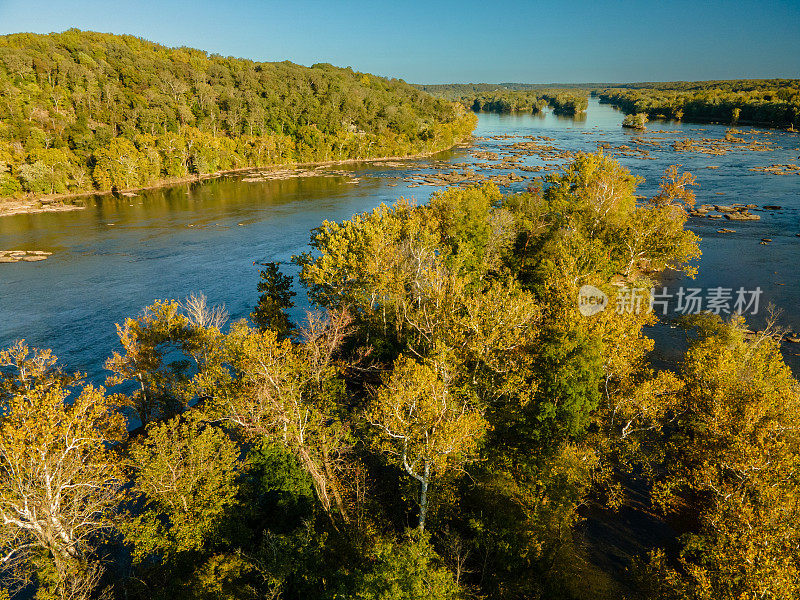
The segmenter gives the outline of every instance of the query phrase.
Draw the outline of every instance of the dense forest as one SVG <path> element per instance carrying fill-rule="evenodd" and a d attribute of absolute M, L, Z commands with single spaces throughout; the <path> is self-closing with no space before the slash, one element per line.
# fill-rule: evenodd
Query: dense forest
<path fill-rule="evenodd" d="M 626 84 L 597 90 L 601 101 L 613 104 L 628 114 L 644 113 L 651 118 L 662 118 L 703 122 L 740 123 L 795 128 L 800 122 L 800 79 L 772 79 L 768 80 L 744 80 Z"/>
<path fill-rule="evenodd" d="M 53 353 L 18 343 L 0 353 L 0 569 L 7 591 L 43 599 L 322 599 L 419 600 L 468 599 L 686 599 L 796 598 L 800 592 L 800 476 L 800 389 L 782 359 L 775 331 L 750 334 L 741 319 L 703 315 L 685 323 L 694 341 L 675 371 L 654 371 L 647 359 L 654 342 L 644 334 L 655 314 L 620 303 L 626 282 L 640 290 L 646 307 L 659 272 L 674 268 L 692 274 L 698 238 L 685 228 L 694 178 L 671 167 L 655 197 L 637 201 L 638 179 L 607 155 L 584 154 L 540 188 L 504 196 L 492 185 L 438 191 L 425 206 L 402 200 L 340 222 L 325 222 L 311 233 L 311 251 L 293 258 L 314 309 L 302 319 L 291 319 L 296 289 L 278 264 L 264 264 L 250 319 L 228 323 L 226 312 L 197 295 L 181 301 L 159 301 L 118 326 L 119 345 L 107 361 L 107 389 L 94 386 L 59 365 Z M 589 511 L 630 505 L 659 516 L 675 534 L 661 543 L 641 530 L 642 551 L 616 572 L 596 565 L 579 531 Z M 592 284 L 611 298 L 608 309 L 587 317 L 579 311 L 578 292 Z"/>
<path fill-rule="evenodd" d="M 459 102 L 469 109 L 476 111 L 507 112 L 538 112 L 549 105 L 556 114 L 573 115 L 586 111 L 588 105 L 588 91 L 584 89 L 557 88 L 546 86 L 519 84 L 438 84 L 436 85 L 420 85 L 419 88 L 435 96 Z"/>
<path fill-rule="evenodd" d="M 320 63 L 309 68 L 289 63 L 263 63 L 219 56 L 188 48 L 171 49 L 133 37 L 71 30 L 51 35 L 17 34 L 0 37 L 0 199 L 27 193 L 44 194 L 142 187 L 158 181 L 239 168 L 297 162 L 327 161 L 427 153 L 449 148 L 472 132 L 476 119 L 456 105 L 431 96 L 405 83 Z"/>

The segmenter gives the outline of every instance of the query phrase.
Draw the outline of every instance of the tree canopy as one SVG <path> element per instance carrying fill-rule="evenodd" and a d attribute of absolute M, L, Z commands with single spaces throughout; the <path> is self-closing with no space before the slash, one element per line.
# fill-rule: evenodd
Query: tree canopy
<path fill-rule="evenodd" d="M 252 320 L 227 321 L 227 314 L 198 295 L 182 301 L 158 301 L 118 327 L 120 349 L 109 358 L 109 392 L 61 370 L 50 352 L 18 344 L 0 354 L 0 569 L 9 590 L 44 598 L 211 599 L 392 598 L 721 599 L 792 597 L 800 587 L 798 557 L 798 383 L 781 359 L 776 331 L 748 332 L 739 317 L 727 322 L 706 314 L 689 323 L 691 346 L 676 369 L 657 371 L 650 363 L 652 311 L 614 310 L 627 284 L 642 289 L 646 306 L 658 275 L 668 268 L 692 274 L 698 238 L 685 228 L 695 178 L 672 166 L 652 198 L 636 198 L 639 179 L 606 154 L 581 154 L 562 172 L 550 175 L 544 188 L 503 196 L 493 184 L 439 191 L 423 206 L 403 199 L 340 222 L 325 222 L 311 233 L 311 251 L 293 258 L 312 306 L 303 319 L 288 320 L 293 282 L 276 263 L 265 263 Z M 643 553 L 628 563 L 626 576 L 597 562 L 580 531 L 588 515 L 621 507 L 660 517 L 677 532 L 665 541 L 644 534 Z M 609 296 L 608 309 L 583 315 L 577 297 L 587 284 Z"/>

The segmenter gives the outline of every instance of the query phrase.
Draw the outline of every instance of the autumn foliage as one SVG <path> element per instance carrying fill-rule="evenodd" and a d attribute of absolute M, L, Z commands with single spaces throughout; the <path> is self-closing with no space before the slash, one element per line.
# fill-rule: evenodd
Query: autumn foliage
<path fill-rule="evenodd" d="M 38 597 L 203 598 L 498 598 L 788 598 L 798 594 L 798 384 L 781 359 L 775 331 L 749 334 L 739 318 L 727 323 L 705 316 L 692 326 L 692 346 L 675 369 L 658 371 L 648 361 L 654 343 L 644 332 L 657 318 L 650 312 L 612 310 L 583 317 L 576 301 L 580 287 L 589 283 L 616 299 L 620 280 L 648 289 L 663 269 L 692 270 L 698 240 L 685 226 L 694 178 L 672 167 L 653 199 L 636 199 L 637 179 L 608 156 L 588 153 L 551 178 L 544 190 L 504 196 L 492 185 L 440 191 L 425 206 L 402 200 L 338 223 L 326 222 L 312 232 L 310 252 L 293 258 L 315 310 L 297 318 L 290 280 L 275 263 L 264 264 L 254 322 L 234 320 L 199 296 L 155 303 L 118 327 L 120 346 L 107 362 L 111 394 L 59 369 L 51 353 L 18 344 L 0 354 L 0 571 L 14 591 L 30 582 Z M 677 529 L 671 545 L 651 544 L 629 567 L 628 576 L 602 568 L 578 534 L 589 513 L 633 504 L 629 491 L 638 485 L 637 506 Z"/>

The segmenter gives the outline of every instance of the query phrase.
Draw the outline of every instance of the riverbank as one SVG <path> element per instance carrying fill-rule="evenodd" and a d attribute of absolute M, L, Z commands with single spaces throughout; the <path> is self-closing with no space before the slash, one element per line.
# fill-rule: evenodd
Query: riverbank
<path fill-rule="evenodd" d="M 447 148 L 412 155 L 390 156 L 298 163 L 279 163 L 263 167 L 251 166 L 205 174 L 195 175 L 178 178 L 164 178 L 146 186 L 131 188 L 75 192 L 66 194 L 55 194 L 15 198 L 0 202 L 0 217 L 24 214 L 32 214 L 48 212 L 59 212 L 85 209 L 85 204 L 71 204 L 92 197 L 113 195 L 130 196 L 144 191 L 214 179 L 230 175 L 255 171 L 269 171 L 281 169 L 302 169 L 312 167 L 321 167 L 363 163 L 372 163 L 386 161 L 403 161 L 428 158 L 461 147 L 468 147 L 471 143 L 472 134 Z"/>
<path fill-rule="evenodd" d="M 738 120 L 736 123 L 719 119 L 707 119 L 688 117 L 684 117 L 680 119 L 671 118 L 661 115 L 653 115 L 648 117 L 650 123 L 666 123 L 675 122 L 696 125 L 716 125 L 730 128 L 745 127 L 750 127 L 780 131 L 791 133 L 797 132 L 791 125 L 779 124 L 767 121 L 758 121 L 743 119 Z M 619 106 L 608 103 L 612 106 L 624 114 L 623 109 Z"/>

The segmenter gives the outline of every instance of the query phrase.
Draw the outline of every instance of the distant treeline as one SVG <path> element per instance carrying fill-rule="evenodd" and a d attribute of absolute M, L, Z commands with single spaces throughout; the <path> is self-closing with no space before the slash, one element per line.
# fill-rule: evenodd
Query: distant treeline
<path fill-rule="evenodd" d="M 577 91 L 556 90 L 543 94 L 543 98 L 545 98 L 555 113 L 559 114 L 572 115 L 586 111 L 588 107 L 588 93 L 585 91 Z"/>
<path fill-rule="evenodd" d="M 426 153 L 448 148 L 472 131 L 476 118 L 451 102 L 433 97 L 398 79 L 388 79 L 320 63 L 309 68 L 289 63 L 263 63 L 211 54 L 190 48 L 172 49 L 134 37 L 71 30 L 51 35 L 19 34 L 0 37 L 0 198 L 28 193 L 45 194 L 101 189 L 141 187 L 161 180 L 243 167 L 295 162 L 326 161 Z"/>
<path fill-rule="evenodd" d="M 780 79 L 748 80 L 648 83 L 628 84 L 600 90 L 598 94 L 601 101 L 615 105 L 628 114 L 644 113 L 653 118 L 681 119 L 702 122 L 747 123 L 782 127 L 795 126 L 800 122 L 800 80 Z"/>
<path fill-rule="evenodd" d="M 455 84 L 417 85 L 419 89 L 439 97 L 457 101 L 474 110 L 487 110 L 499 112 L 538 110 L 546 103 L 562 114 L 574 114 L 586 109 L 585 94 L 590 92 L 599 96 L 601 102 L 613 104 L 628 114 L 646 113 L 650 118 L 682 119 L 699 122 L 747 123 L 779 127 L 796 126 L 800 120 L 800 79 L 741 79 L 733 80 L 615 83 L 529 84 L 515 83 L 489 84 Z M 574 108 L 569 101 L 564 107 L 557 97 L 581 99 Z"/>
<path fill-rule="evenodd" d="M 415 84 L 416 88 L 437 96 L 457 96 L 478 92 L 489 92 L 501 89 L 515 91 L 550 90 L 556 89 L 589 90 L 609 87 L 613 84 L 605 83 L 521 83 L 507 82 L 498 84 L 482 83 L 473 83 L 463 84 L 459 83 L 439 84 Z M 622 86 L 627 84 L 618 84 Z"/>
<path fill-rule="evenodd" d="M 462 96 L 458 100 L 466 107 L 474 111 L 507 112 L 528 112 L 537 113 L 547 106 L 547 101 L 538 93 L 532 92 L 493 91 L 493 92 Z"/>
<path fill-rule="evenodd" d="M 532 84 L 443 84 L 417 86 L 421 89 L 441 98 L 459 102 L 467 108 L 477 111 L 506 112 L 538 112 L 548 105 L 557 113 L 572 115 L 585 111 L 588 105 L 588 89 L 569 89 L 553 88 Z"/>

